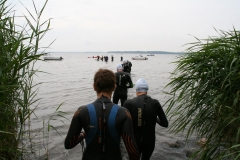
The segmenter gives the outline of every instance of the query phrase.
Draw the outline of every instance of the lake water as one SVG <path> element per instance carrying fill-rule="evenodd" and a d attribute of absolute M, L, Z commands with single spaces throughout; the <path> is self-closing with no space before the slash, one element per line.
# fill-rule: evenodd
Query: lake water
<path fill-rule="evenodd" d="M 116 68 L 117 64 L 121 63 L 120 58 L 122 56 L 124 60 L 129 60 L 133 63 L 131 75 L 134 84 L 139 78 L 145 78 L 149 85 L 148 95 L 158 100 L 162 105 L 170 98 L 163 92 L 168 90 L 164 88 L 169 81 L 170 73 L 176 67 L 171 62 L 175 61 L 178 55 L 176 54 L 155 54 L 155 56 L 148 56 L 145 54 L 142 55 L 148 57 L 148 60 L 132 60 L 132 57 L 139 56 L 138 54 L 96 53 L 51 53 L 51 56 L 63 57 L 63 61 L 40 61 L 34 66 L 43 72 L 38 73 L 34 80 L 35 83 L 43 83 L 38 86 L 38 91 L 37 98 L 40 98 L 40 102 L 35 110 L 36 116 L 33 116 L 31 120 L 31 128 L 33 131 L 33 135 L 36 134 L 33 141 L 35 145 L 34 148 L 37 159 L 44 159 L 47 153 L 49 158 L 57 160 L 62 159 L 68 159 L 70 160 L 81 159 L 82 155 L 82 149 L 81 145 L 78 145 L 74 148 L 70 150 L 64 150 L 64 140 L 68 130 L 72 116 L 78 107 L 89 103 L 95 101 L 96 97 L 96 94 L 93 89 L 93 77 L 96 71 L 100 68 L 106 68 L 116 72 Z M 186 160 L 187 158 L 186 153 L 193 148 L 197 148 L 197 139 L 193 135 L 188 144 L 185 144 L 184 133 L 175 135 L 170 133 L 167 129 L 156 125 L 156 138 L 155 149 L 151 158 L 153 160 Z M 49 118 L 54 112 L 60 104 L 62 104 L 59 110 L 66 112 L 65 117 L 69 119 L 69 120 L 62 118 L 54 121 L 55 117 L 48 123 L 53 126 L 58 130 L 57 131 L 52 128 L 48 131 L 47 129 L 42 130 L 43 125 L 47 123 Z M 95 58 L 88 58 L 97 55 L 109 56 L 109 62 L 100 61 L 96 61 Z M 128 98 L 132 98 L 135 97 L 135 91 L 133 88 L 128 90 Z M 179 146 L 177 147 L 171 147 L 171 144 L 178 142 Z M 123 159 L 128 159 L 126 153 L 123 154 Z M 114 62 L 110 58 L 112 54 L 114 57 Z M 165 111 L 168 105 L 164 105 L 163 108 Z M 168 124 L 171 125 L 171 120 Z"/>

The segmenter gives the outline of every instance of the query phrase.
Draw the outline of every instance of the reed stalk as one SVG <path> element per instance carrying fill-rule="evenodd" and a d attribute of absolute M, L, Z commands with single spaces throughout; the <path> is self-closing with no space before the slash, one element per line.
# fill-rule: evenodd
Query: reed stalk
<path fill-rule="evenodd" d="M 210 37 L 205 40 L 200 40 L 196 38 L 198 42 L 187 44 L 191 46 L 187 49 L 185 54 L 179 56 L 178 60 L 174 62 L 176 66 L 175 70 L 172 72 L 171 79 L 167 86 L 171 88 L 169 93 L 172 97 L 168 100 L 169 106 L 166 112 L 168 116 L 174 119 L 172 124 L 170 124 L 170 130 L 174 133 L 185 131 L 187 131 L 186 139 L 188 139 L 191 135 L 196 133 L 200 138 L 203 137 L 207 139 L 206 144 L 201 147 L 193 156 L 194 157 L 198 156 L 201 160 L 216 159 L 222 159 L 224 158 L 235 159 L 240 156 L 240 84 L 240 32 L 234 29 L 231 31 L 216 31 L 219 33 L 219 37 Z"/>
<path fill-rule="evenodd" d="M 35 16 L 26 8 L 30 16 L 23 15 L 27 23 L 24 26 L 18 25 L 14 21 L 16 17 L 14 13 L 13 7 L 6 5 L 7 0 L 0 0 L 0 116 L 0 159 L 22 159 L 24 152 L 24 144 L 21 144 L 21 140 L 25 138 L 24 135 L 26 132 L 26 125 L 30 117 L 34 113 L 34 109 L 30 108 L 30 106 L 37 105 L 38 100 L 36 97 L 37 91 L 33 88 L 37 86 L 33 82 L 33 76 L 38 72 L 34 68 L 34 64 L 39 60 L 41 56 L 46 55 L 45 51 L 39 52 L 39 43 L 40 41 L 49 29 L 50 23 L 50 19 L 43 22 L 40 21 L 42 13 L 47 3 L 47 0 L 39 12 L 37 10 L 33 0 L 33 5 L 35 9 Z"/>

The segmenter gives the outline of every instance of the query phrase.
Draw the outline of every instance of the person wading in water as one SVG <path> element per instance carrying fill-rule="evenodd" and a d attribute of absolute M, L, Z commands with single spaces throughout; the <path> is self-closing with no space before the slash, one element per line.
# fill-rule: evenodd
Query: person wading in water
<path fill-rule="evenodd" d="M 154 99 L 147 95 L 148 87 L 148 83 L 142 78 L 137 81 L 135 85 L 136 91 L 136 97 L 135 98 L 126 100 L 123 106 L 123 107 L 127 108 L 130 112 L 133 120 L 133 129 L 134 135 L 139 151 L 142 160 L 149 160 L 154 150 L 155 146 L 155 131 L 156 121 L 160 126 L 168 128 L 168 121 L 164 112 L 158 100 Z"/>
<path fill-rule="evenodd" d="M 85 137 L 86 144 L 86 148 L 83 154 L 82 160 L 122 160 L 122 157 L 120 149 L 120 137 L 122 137 L 124 143 L 128 153 L 130 160 L 139 160 L 139 154 L 137 146 L 135 142 L 133 134 L 132 121 L 131 115 L 127 109 L 119 106 L 111 102 L 111 95 L 115 88 L 116 81 L 115 74 L 111 71 L 107 69 L 99 69 L 94 76 L 94 82 L 93 87 L 96 92 L 97 99 L 91 103 L 79 107 L 73 116 L 67 135 L 64 142 L 65 149 L 70 149 L 78 145 Z"/>
<path fill-rule="evenodd" d="M 117 67 L 117 72 L 115 73 L 116 77 L 116 88 L 113 95 L 113 103 L 118 104 L 119 98 L 121 101 L 121 106 L 123 106 L 123 104 L 127 99 L 128 88 L 133 88 L 133 85 L 131 77 L 130 77 L 129 73 L 123 72 L 123 68 L 121 64 L 118 64 Z"/>

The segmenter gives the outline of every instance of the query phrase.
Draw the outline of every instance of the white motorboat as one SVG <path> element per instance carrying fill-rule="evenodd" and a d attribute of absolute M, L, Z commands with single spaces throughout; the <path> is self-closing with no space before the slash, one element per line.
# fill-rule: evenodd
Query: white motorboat
<path fill-rule="evenodd" d="M 132 57 L 133 60 L 148 60 L 148 58 L 146 57 L 144 57 L 141 55 L 139 56 Z"/>

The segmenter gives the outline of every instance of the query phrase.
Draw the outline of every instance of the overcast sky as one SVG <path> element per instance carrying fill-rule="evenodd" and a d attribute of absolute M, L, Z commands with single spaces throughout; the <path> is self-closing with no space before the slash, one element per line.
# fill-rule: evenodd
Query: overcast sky
<path fill-rule="evenodd" d="M 49 0 L 42 18 L 44 20 L 51 18 L 51 26 L 52 30 L 45 37 L 44 42 L 49 43 L 55 39 L 57 40 L 51 46 L 50 51 L 74 52 L 95 51 L 167 51 L 178 52 L 187 49 L 182 45 L 196 41 L 193 36 L 201 39 L 205 39 L 209 36 L 214 36 L 218 35 L 214 29 L 228 31 L 233 29 L 233 25 L 238 31 L 240 28 L 240 0 Z M 15 5 L 18 16 L 26 12 L 20 1 L 14 0 L 8 1 Z M 21 2 L 32 11 L 33 7 L 32 0 L 22 0 Z M 45 0 L 34 0 L 38 8 L 40 9 Z M 24 24 L 24 21 L 17 22 Z"/>

